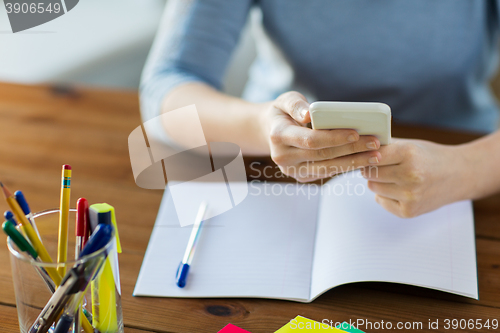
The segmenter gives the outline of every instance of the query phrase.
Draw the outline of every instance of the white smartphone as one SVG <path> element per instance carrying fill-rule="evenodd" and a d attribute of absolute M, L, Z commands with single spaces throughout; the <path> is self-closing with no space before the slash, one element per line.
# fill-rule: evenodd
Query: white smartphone
<path fill-rule="evenodd" d="M 391 108 L 386 104 L 382 103 L 360 102 L 315 102 L 310 105 L 309 110 L 313 129 L 354 129 L 361 135 L 373 135 L 377 137 L 382 145 L 386 145 L 390 143 L 391 135 Z"/>

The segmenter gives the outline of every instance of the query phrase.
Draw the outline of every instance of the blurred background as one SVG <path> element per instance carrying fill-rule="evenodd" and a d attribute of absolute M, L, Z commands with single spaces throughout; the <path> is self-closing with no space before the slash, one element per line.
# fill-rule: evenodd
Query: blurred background
<path fill-rule="evenodd" d="M 138 89 L 141 73 L 163 12 L 168 0 L 83 0 L 70 12 L 52 21 L 26 31 L 12 34 L 3 0 L 0 1 L 0 81 L 30 84 L 43 83 L 62 83 L 121 89 Z M 265 54 L 267 59 L 275 57 L 277 73 L 267 73 L 278 81 L 269 84 L 288 84 L 294 78 L 291 70 L 273 48 L 262 29 L 260 12 L 254 8 L 246 25 L 227 71 L 224 87 L 224 91 L 234 96 L 241 96 L 252 64 L 258 54 Z M 500 80 L 497 76 L 492 84 L 496 95 L 500 97 Z"/>
<path fill-rule="evenodd" d="M 138 89 L 141 73 L 167 1 L 163 0 L 83 0 L 71 11 L 52 21 L 31 29 L 13 34 L 8 19 L 3 0 L 0 1 L 0 81 L 30 84 L 50 82 L 87 85 L 112 88 Z M 247 24 L 226 76 L 225 91 L 239 97 L 248 77 L 248 69 L 255 57 L 255 44 Z"/>

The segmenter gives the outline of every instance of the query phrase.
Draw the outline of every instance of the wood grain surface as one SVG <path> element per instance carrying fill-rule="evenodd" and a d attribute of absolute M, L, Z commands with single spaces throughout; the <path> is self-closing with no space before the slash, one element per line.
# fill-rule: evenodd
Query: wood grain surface
<path fill-rule="evenodd" d="M 500 320 L 500 195 L 474 202 L 480 301 L 473 300 L 440 292 L 402 285 L 379 283 L 361 283 L 342 286 L 328 292 L 310 304 L 260 299 L 180 299 L 133 297 L 132 293 L 149 239 L 162 195 L 162 191 L 140 189 L 134 182 L 128 153 L 127 140 L 129 133 L 140 124 L 138 93 L 59 86 L 25 86 L 0 83 L 0 179 L 12 190 L 22 189 L 34 211 L 58 206 L 61 164 L 70 164 L 73 170 L 71 202 L 84 195 L 90 202 L 107 202 L 115 206 L 123 250 L 120 259 L 123 310 L 126 332 L 216 332 L 230 322 L 251 332 L 274 332 L 298 314 L 320 321 L 324 319 L 339 321 L 365 319 L 374 322 L 422 322 L 425 332 L 429 320 L 441 320 L 439 332 L 449 332 L 443 325 L 443 319 L 465 319 Z M 19 332 L 8 249 L 2 244 L 0 251 L 0 332 Z M 421 138 L 449 144 L 456 144 L 476 139 L 476 135 L 425 128 L 394 125 L 394 136 Z M 262 166 L 273 165 L 270 159 L 245 157 L 247 165 L 258 160 Z M 8 208 L 1 200 L 0 211 Z M 250 178 L 255 176 L 248 169 Z"/>

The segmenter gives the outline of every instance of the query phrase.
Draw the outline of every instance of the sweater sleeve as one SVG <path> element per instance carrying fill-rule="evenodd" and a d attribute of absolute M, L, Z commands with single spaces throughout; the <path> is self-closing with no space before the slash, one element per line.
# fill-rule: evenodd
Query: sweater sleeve
<path fill-rule="evenodd" d="M 246 20 L 253 0 L 169 0 L 166 7 L 154 42 L 142 74 L 140 89 L 141 115 L 144 122 L 160 115 L 162 102 L 165 96 L 174 88 L 182 84 L 190 82 L 204 82 L 217 89 L 221 89 L 226 68 Z M 172 144 L 159 122 L 155 122 L 154 135 L 164 142 Z"/>

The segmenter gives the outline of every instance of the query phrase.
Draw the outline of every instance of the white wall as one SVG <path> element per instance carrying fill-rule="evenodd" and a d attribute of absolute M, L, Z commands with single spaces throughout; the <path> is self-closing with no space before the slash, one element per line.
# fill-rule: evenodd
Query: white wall
<path fill-rule="evenodd" d="M 165 0 L 83 0 L 71 11 L 52 21 L 25 31 L 12 34 L 3 0 L 0 0 L 0 73 L 0 81 L 24 83 L 63 82 L 107 87 L 136 89 L 139 85 L 140 75 L 164 8 Z M 228 69 L 225 89 L 229 94 L 240 96 L 247 78 L 248 68 L 255 56 L 255 47 L 247 27 Z"/>
<path fill-rule="evenodd" d="M 67 82 L 118 87 L 137 87 L 141 69 L 155 33 L 165 1 L 161 0 L 81 0 L 73 10 L 50 22 L 31 29 L 13 34 L 10 27 L 4 5 L 0 3 L 0 80 L 23 83 L 58 82 Z"/>

